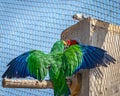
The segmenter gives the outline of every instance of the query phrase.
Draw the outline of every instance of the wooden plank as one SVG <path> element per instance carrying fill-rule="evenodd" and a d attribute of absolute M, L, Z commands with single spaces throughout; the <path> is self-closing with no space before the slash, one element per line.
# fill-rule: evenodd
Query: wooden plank
<path fill-rule="evenodd" d="M 18 80 L 10 79 L 5 79 L 7 78 L 3 79 L 2 84 L 3 87 L 8 88 L 37 88 L 38 89 L 43 88 L 41 89 L 46 88 L 53 88 L 53 85 L 51 81 L 48 80 L 44 81 L 46 80 L 41 81 L 35 80 L 20 80 L 16 79 Z"/>
<path fill-rule="evenodd" d="M 99 20 L 91 18 L 90 17 L 89 22 L 94 26 L 102 29 L 106 29 L 110 32 L 116 32 L 120 33 L 120 26 L 119 25 L 111 24 L 110 23 Z M 108 25 L 109 25 L 109 26 L 108 27 Z"/>
<path fill-rule="evenodd" d="M 25 79 L 11 79 L 3 78 L 2 82 L 2 86 L 5 88 L 31 88 L 40 89 L 53 88 L 54 87 L 51 81 L 49 80 L 45 80 L 41 81 L 34 79 L 35 80 Z M 67 80 L 68 87 L 69 85 L 70 87 L 72 82 L 69 80 Z"/>

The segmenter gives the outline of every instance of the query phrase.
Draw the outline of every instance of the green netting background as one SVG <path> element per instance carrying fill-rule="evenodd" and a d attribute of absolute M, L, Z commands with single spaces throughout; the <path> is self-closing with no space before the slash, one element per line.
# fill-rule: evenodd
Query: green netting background
<path fill-rule="evenodd" d="M 120 25 L 120 1 L 118 0 L 0 0 L 0 77 L 6 69 L 6 66 L 9 61 L 20 54 L 26 51 L 34 49 L 38 49 L 43 51 L 47 54 L 49 52 L 51 47 L 55 41 L 60 39 L 60 35 L 62 31 L 71 25 L 76 23 L 76 21 L 72 20 L 72 15 L 78 13 L 82 13 L 86 15 L 103 21 Z M 44 89 L 46 90 L 40 89 L 17 89 L 3 88 L 0 83 L 0 96 L 53 96 L 53 90 L 49 89 Z M 2 78 L 0 78 L 0 82 L 2 82 Z"/>

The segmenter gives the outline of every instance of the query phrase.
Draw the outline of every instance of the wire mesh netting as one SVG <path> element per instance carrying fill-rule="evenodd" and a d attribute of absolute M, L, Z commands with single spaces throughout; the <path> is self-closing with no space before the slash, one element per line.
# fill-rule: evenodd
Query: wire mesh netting
<path fill-rule="evenodd" d="M 0 0 L 0 22 L 1 27 L 0 42 L 0 77 L 6 69 L 6 66 L 8 62 L 20 54 L 26 51 L 34 49 L 38 49 L 43 51 L 47 54 L 49 52 L 51 47 L 55 41 L 60 39 L 60 35 L 62 31 L 71 25 L 76 23 L 76 22 L 72 20 L 72 15 L 78 13 L 82 13 L 86 15 L 103 21 L 120 25 L 120 1 L 118 0 L 67 0 L 69 1 L 63 0 L 49 0 L 51 1 L 43 0 L 13 0 Z M 44 89 L 46 90 L 40 89 L 17 89 L 3 88 L 1 84 L 0 89 L 0 96 L 22 96 L 20 95 L 27 96 L 53 96 L 53 90 L 49 89 Z M 0 78 L 1 83 L 2 82 L 2 78 Z"/>

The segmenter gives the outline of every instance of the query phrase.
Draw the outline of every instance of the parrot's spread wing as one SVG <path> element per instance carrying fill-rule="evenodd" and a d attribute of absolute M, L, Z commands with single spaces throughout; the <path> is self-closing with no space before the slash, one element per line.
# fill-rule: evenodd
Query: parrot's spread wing
<path fill-rule="evenodd" d="M 87 45 L 73 45 L 71 46 L 67 49 L 66 50 L 64 53 L 63 57 L 64 59 L 63 58 L 63 63 L 65 67 L 64 67 L 66 71 L 65 74 L 66 72 L 67 76 L 73 75 L 72 74 L 77 72 L 81 69 L 89 69 L 93 68 L 98 67 L 101 65 L 107 67 L 107 64 L 114 63 L 115 63 L 116 60 L 111 56 L 109 54 L 108 55 L 106 51 L 100 48 Z"/>
<path fill-rule="evenodd" d="M 8 64 L 8 68 L 6 72 L 3 74 L 2 78 L 8 77 L 6 78 L 20 77 L 24 77 L 22 78 L 29 76 L 33 77 L 39 80 L 43 80 L 46 75 L 47 75 L 47 71 L 49 71 L 50 79 L 53 83 L 54 87 L 54 96 L 59 96 L 63 95 L 68 96 L 70 93 L 70 91 L 67 85 L 66 80 L 66 75 L 64 73 L 62 65 L 64 49 L 65 41 L 61 40 L 59 41 L 57 41 L 53 46 L 50 53 L 49 54 L 45 54 L 41 51 L 35 50 L 27 52 L 19 56 L 14 59 Z"/>
<path fill-rule="evenodd" d="M 49 63 L 48 63 L 49 61 L 48 56 L 41 51 L 35 50 L 31 50 L 33 51 L 24 52 L 26 53 L 22 54 L 14 59 L 7 65 L 8 67 L 7 71 L 2 75 L 2 78 L 6 78 L 4 77 L 11 78 L 16 77 L 18 78 L 30 76 L 35 78 L 39 80 L 45 79 L 44 78 L 47 74 L 48 67 L 47 69 L 47 67 Z"/>

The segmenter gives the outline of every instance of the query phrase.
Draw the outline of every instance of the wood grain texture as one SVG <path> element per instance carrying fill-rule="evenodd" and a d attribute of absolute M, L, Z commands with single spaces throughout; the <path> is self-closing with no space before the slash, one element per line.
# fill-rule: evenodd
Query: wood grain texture
<path fill-rule="evenodd" d="M 53 88 L 53 85 L 51 81 L 48 80 L 44 81 L 46 80 L 41 81 L 35 80 L 22 80 L 16 79 L 18 80 L 12 79 L 6 79 L 6 78 L 2 80 L 2 86 L 6 88 L 35 88 L 40 89 L 45 88 L 43 89 L 49 88 Z"/>

